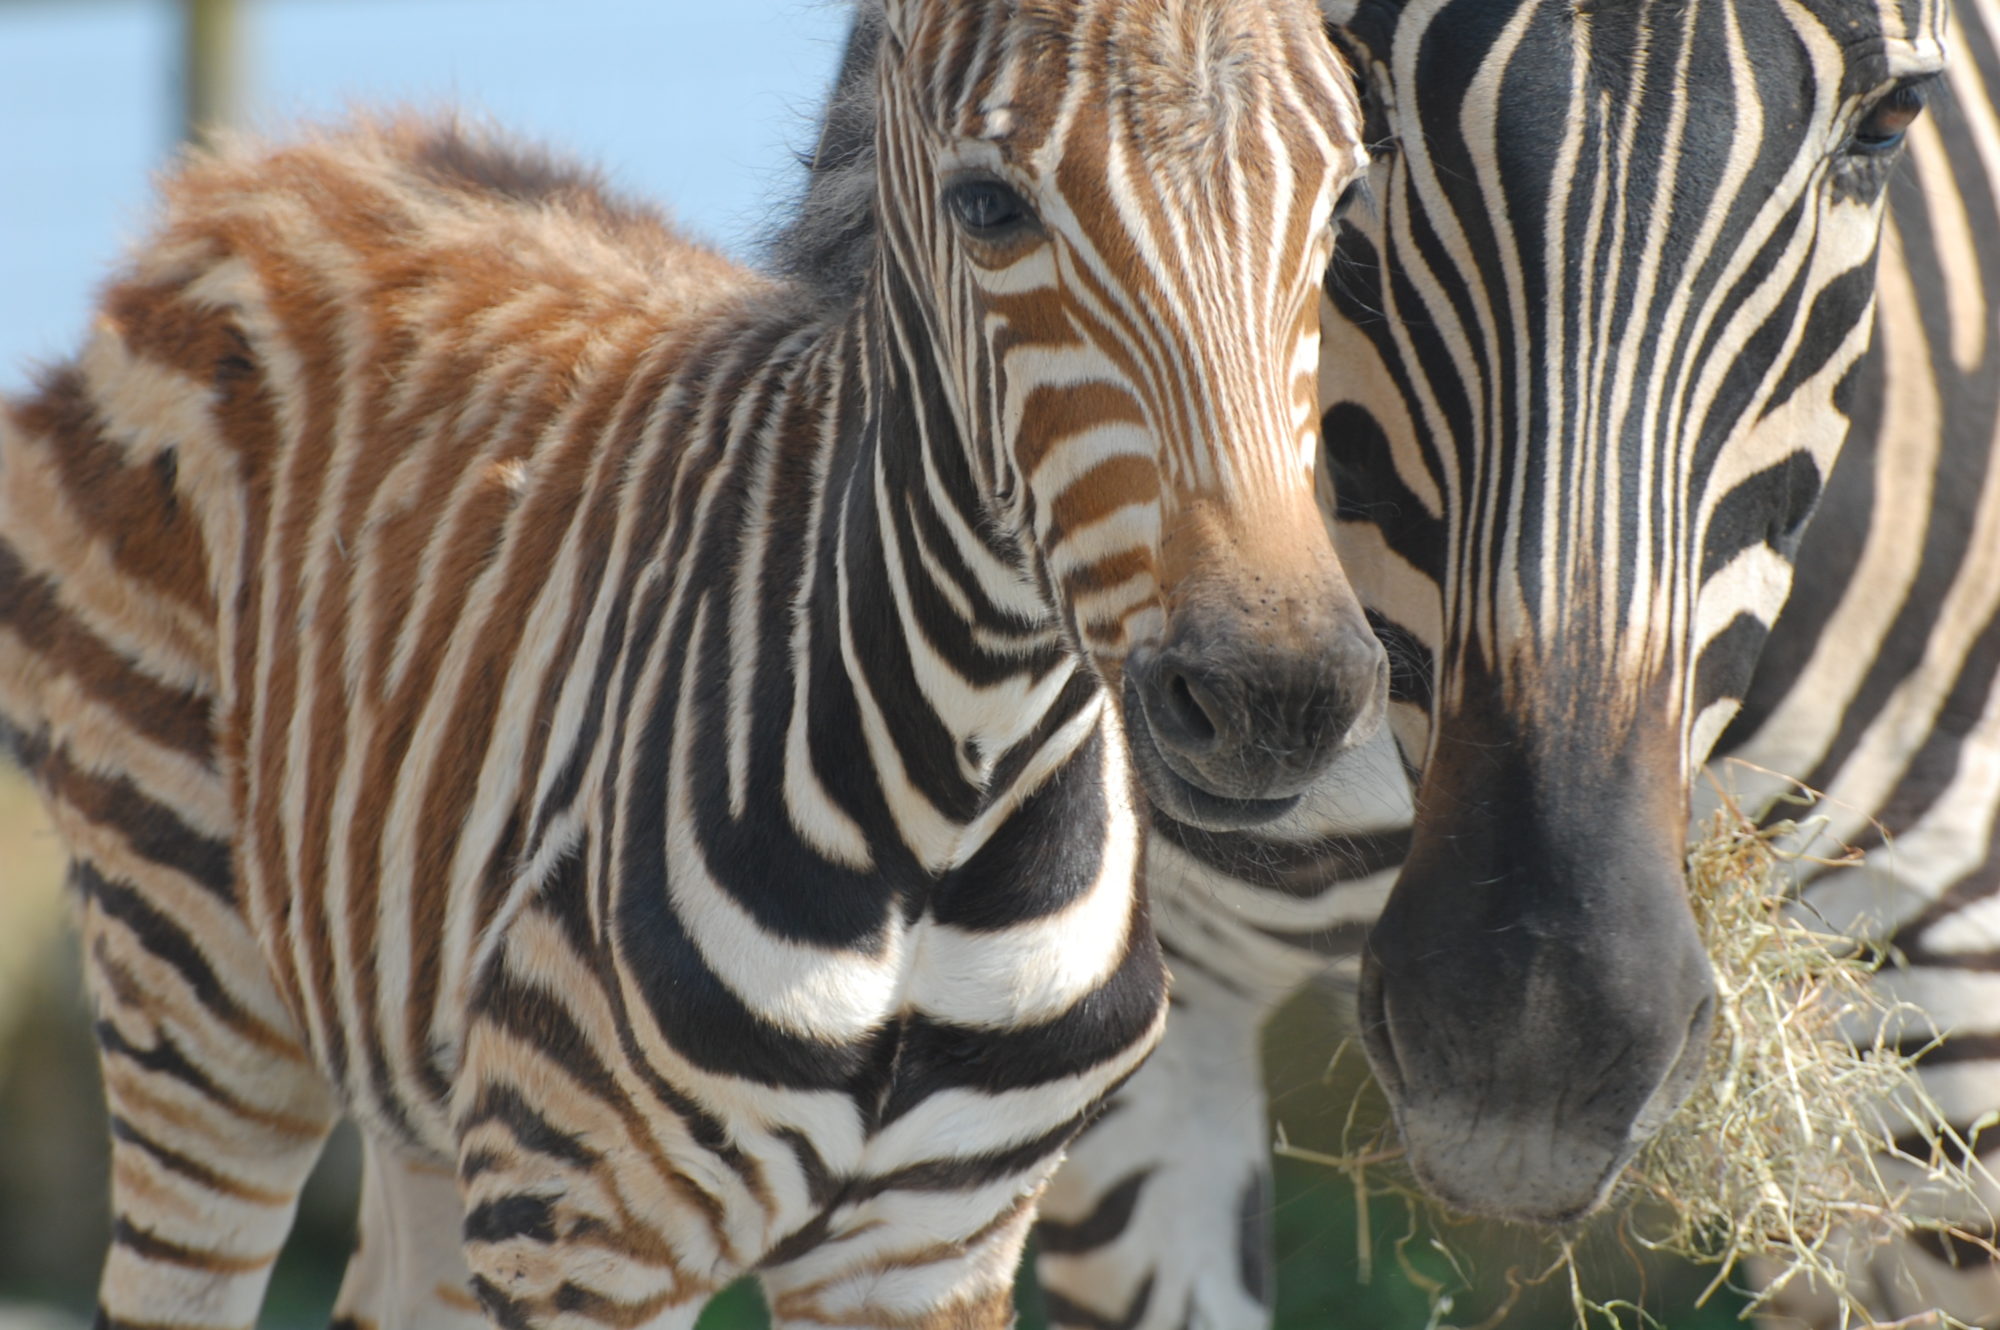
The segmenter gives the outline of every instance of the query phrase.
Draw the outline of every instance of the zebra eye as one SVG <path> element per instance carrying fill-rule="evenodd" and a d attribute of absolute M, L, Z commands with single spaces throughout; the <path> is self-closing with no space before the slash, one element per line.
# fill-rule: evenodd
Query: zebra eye
<path fill-rule="evenodd" d="M 1926 80 L 1899 84 L 1875 102 L 1857 125 L 1850 141 L 1852 150 L 1865 154 L 1889 153 L 1901 144 L 1907 132 L 1924 108 L 1926 99 Z"/>
<path fill-rule="evenodd" d="M 944 202 L 961 227 L 971 234 L 983 239 L 994 239 L 1014 230 L 1029 220 L 1031 213 L 1027 203 L 1012 189 L 998 180 L 981 177 L 959 181 L 946 188 Z"/>
<path fill-rule="evenodd" d="M 1332 225 L 1337 229 L 1341 221 L 1356 205 L 1366 201 L 1370 193 L 1368 174 L 1363 172 L 1350 181 L 1336 199 L 1331 216 Z"/>

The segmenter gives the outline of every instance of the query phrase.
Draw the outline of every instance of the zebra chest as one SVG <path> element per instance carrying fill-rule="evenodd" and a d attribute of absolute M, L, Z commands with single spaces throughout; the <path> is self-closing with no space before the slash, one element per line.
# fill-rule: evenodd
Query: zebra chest
<path fill-rule="evenodd" d="M 886 1189 L 913 1170 L 977 1188 L 1018 1171 L 995 1163 L 1025 1149 L 1023 1160 L 1059 1149 L 1096 1103 L 1152 1046 L 1164 1005 L 1164 971 L 1143 909 L 1136 821 L 1106 767 L 1116 757 L 1093 741 L 996 818 L 957 867 L 933 876 L 884 851 L 865 869 L 826 862 L 784 827 L 696 815 L 643 850 L 627 837 L 606 887 L 620 1005 L 634 1033 L 617 1041 L 647 1064 L 633 1074 L 671 1086 L 708 1123 L 688 1170 L 722 1176 L 722 1160 L 753 1160 L 765 1200 L 731 1211 L 768 1241 L 811 1227 L 828 1235 L 869 1223 Z"/>
<path fill-rule="evenodd" d="M 860 1101 L 899 1102 L 939 1076 L 953 1083 L 992 1061 L 994 1046 L 1062 1021 L 1101 989 L 1129 958 L 1139 905 L 1137 827 L 1121 800 L 1114 807 L 1087 752 L 1000 818 L 959 866 L 934 878 L 913 869 L 851 868 L 825 861 L 783 827 L 694 818 L 656 846 L 626 846 L 613 892 L 618 968 L 651 1021 L 676 1051 L 705 1072 L 794 1090 L 847 1092 Z"/>

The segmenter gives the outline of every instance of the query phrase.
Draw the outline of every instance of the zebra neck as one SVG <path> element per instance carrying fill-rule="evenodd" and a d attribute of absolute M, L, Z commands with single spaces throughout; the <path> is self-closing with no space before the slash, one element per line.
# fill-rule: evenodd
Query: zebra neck
<path fill-rule="evenodd" d="M 1071 649 L 1052 604 L 1022 552 L 996 526 L 978 480 L 980 462 L 955 421 L 938 366 L 914 348 L 932 345 L 922 328 L 899 323 L 887 301 L 871 295 L 833 339 L 840 368 L 833 376 L 840 428 L 826 472 L 820 581 L 814 616 L 821 651 L 812 704 L 857 709 L 870 763 L 903 840 L 930 871 L 943 871 L 977 847 L 981 828 L 1060 765 L 1091 735 L 1101 701 L 1095 677 Z"/>

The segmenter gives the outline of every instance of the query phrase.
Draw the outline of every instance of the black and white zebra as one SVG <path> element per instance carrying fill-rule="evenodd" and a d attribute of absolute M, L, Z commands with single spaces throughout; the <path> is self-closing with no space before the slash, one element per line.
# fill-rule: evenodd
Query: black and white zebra
<path fill-rule="evenodd" d="M 1752 807 L 1797 777 L 1827 791 L 1833 833 L 1876 850 L 1866 874 L 1830 873 L 1808 889 L 1827 918 L 1894 938 L 1911 966 L 1883 979 L 1956 1032 L 1926 1078 L 1963 1127 L 2000 1105 L 1995 967 L 2000 740 L 1995 681 L 2000 399 L 2000 140 L 1994 110 L 2000 13 L 1963 4 L 1950 34 L 1938 9 L 1917 4 L 1371 1 L 1332 9 L 1329 28 L 1360 74 L 1376 159 L 1367 203 L 1349 210 L 1328 288 L 1324 436 L 1344 559 L 1392 651 L 1400 751 L 1423 783 L 1410 803 L 1386 743 L 1343 764 L 1288 833 L 1210 831 L 1159 818 L 1148 859 L 1156 922 L 1175 971 L 1175 1007 L 1163 1045 L 1072 1152 L 1043 1205 L 1041 1274 L 1058 1325 L 1255 1327 L 1268 1323 L 1267 1150 L 1256 1035 L 1271 1007 L 1331 961 L 1364 982 L 1372 1047 L 1426 1178 L 1473 1209 L 1545 1219 L 1587 1206 L 1674 1097 L 1672 1063 L 1699 1010 L 1699 970 L 1674 908 L 1690 781 L 1711 751 L 1762 765 L 1721 771 Z M 1975 1323 L 2000 1324 L 2000 1279 L 1974 1247 L 1857 1251 L 1857 1289 L 1886 1318 L 1941 1306 Z M 1894 201 L 1877 284 L 1874 239 L 1885 188 Z"/>
<path fill-rule="evenodd" d="M 363 1239 L 335 1313 L 345 1325 L 690 1326 L 715 1288 L 754 1271 L 781 1326 L 1001 1327 L 1037 1195 L 1066 1143 L 1158 1037 L 1166 987 L 1139 877 L 1141 790 L 1186 814 L 1242 823 L 1278 814 L 1382 714 L 1383 656 L 1342 577 L 1315 500 L 1317 300 L 1336 198 L 1364 164 L 1353 87 L 1306 0 L 882 0 L 861 10 L 869 94 L 834 117 L 863 125 L 870 165 L 800 218 L 783 280 L 739 269 L 561 163 L 447 122 L 395 118 L 192 159 L 165 182 L 163 217 L 103 297 L 90 346 L 0 413 L 0 715 L 71 851 L 112 1127 L 115 1224 L 100 1292 L 100 1327 L 251 1325 L 304 1177 L 336 1117 L 357 1116 L 368 1140 Z M 852 264 L 819 261 L 859 215 L 875 237 Z"/>

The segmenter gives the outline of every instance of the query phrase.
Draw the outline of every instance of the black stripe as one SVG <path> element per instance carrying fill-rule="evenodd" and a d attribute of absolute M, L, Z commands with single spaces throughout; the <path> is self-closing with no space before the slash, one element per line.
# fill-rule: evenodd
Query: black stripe
<path fill-rule="evenodd" d="M 536 1323 L 532 1309 L 528 1304 L 510 1297 L 481 1275 L 474 1275 L 471 1281 L 471 1289 L 484 1311 L 501 1330 L 535 1330 Z"/>
<path fill-rule="evenodd" d="M 83 622 L 63 609 L 53 582 L 25 568 L 12 547 L 0 540 L 0 623 L 10 628 L 23 645 L 116 714 L 122 722 L 152 742 L 214 769 L 214 746 L 210 700 L 197 690 L 175 688 L 154 677 L 126 655 L 92 633 Z"/>
<path fill-rule="evenodd" d="M 1273 1305 L 1275 1279 L 1272 1222 L 1274 1201 L 1271 1172 L 1260 1160 L 1253 1166 L 1240 1191 L 1237 1203 L 1239 1276 L 1243 1288 L 1256 1303 L 1267 1308 Z"/>
<path fill-rule="evenodd" d="M 522 1194 L 516 1194 L 479 1204 L 468 1211 L 463 1222 L 463 1235 L 466 1242 L 496 1243 L 523 1237 L 542 1244 L 552 1244 L 557 1238 L 554 1214 L 554 1201 L 546 1197 Z"/>
<path fill-rule="evenodd" d="M 972 931 L 996 931 L 1059 911 L 1088 895 L 1100 874 L 1110 812 L 1102 777 L 1106 739 L 1101 729 L 1019 806 L 964 865 L 951 873 L 930 892 L 930 916 L 939 924 Z"/>
<path fill-rule="evenodd" d="M 474 997 L 471 1009 L 535 1048 L 599 1100 L 616 1107 L 627 1103 L 629 1096 L 594 1051 L 558 996 L 512 974 L 502 956 Z M 678 1116 L 696 1142 L 748 1178 L 753 1167 L 733 1144 L 722 1122 L 663 1080 L 640 1053 L 621 1009 L 618 1024 L 621 1051 L 629 1064 L 638 1070 L 661 1105 Z M 551 914 L 572 919 L 586 907 L 583 898 L 589 855 L 566 856 L 544 890 L 544 900 L 564 903 Z M 609 985 L 605 992 L 617 1004 L 617 985 Z"/>
<path fill-rule="evenodd" d="M 1912 1234 L 1912 1239 L 1918 1247 L 1934 1258 L 1956 1269 L 1976 1271 L 1990 1267 L 2000 1259 L 1995 1253 L 1996 1242 L 2000 1242 L 2000 1230 L 1990 1224 L 1966 1225 L 1950 1231 L 1919 1229 Z"/>
<path fill-rule="evenodd" d="M 1928 1032 L 1906 1036 L 1895 1044 L 1898 1054 L 1906 1057 L 1921 1054 L 1920 1066 L 1927 1069 L 1938 1066 L 2000 1059 L 2000 1032 L 1982 1031 L 1978 1032 L 1962 1031 L 1950 1034 L 1939 1042 Z"/>
<path fill-rule="evenodd" d="M 1212 832 L 1177 822 L 1154 808 L 1150 824 L 1153 832 L 1211 870 L 1264 890 L 1297 899 L 1316 899 L 1343 885 L 1399 866 L 1408 857 L 1411 833 L 1407 826 L 1379 833 L 1336 834 L 1292 842 L 1270 839 L 1253 832 Z"/>
<path fill-rule="evenodd" d="M 1155 1171 L 1147 1166 L 1128 1174 L 1102 1195 L 1091 1211 L 1081 1219 L 1067 1222 L 1043 1217 L 1035 1227 L 1035 1241 L 1040 1252 L 1069 1255 L 1092 1251 L 1116 1241 L 1127 1229 L 1141 1193 Z"/>
<path fill-rule="evenodd" d="M 214 971 L 202 949 L 190 935 L 127 884 L 107 879 L 89 859 L 74 859 L 70 867 L 70 885 L 84 901 L 96 906 L 106 917 L 122 924 L 145 950 L 175 970 L 200 1003 L 224 1023 L 240 1028 L 252 1023 Z"/>
<path fill-rule="evenodd" d="M 970 1089 L 996 1095 L 1085 1073 L 1131 1050 L 1154 1022 L 1164 996 L 1164 974 L 1159 949 L 1141 900 L 1136 901 L 1123 960 L 1105 982 L 1057 1017 L 1038 1024 L 1005 1030 L 965 1028 L 918 1014 L 907 1020 L 896 1062 L 896 1075 L 880 1113 L 883 1124 L 895 1120 L 941 1089 Z"/>
<path fill-rule="evenodd" d="M 115 1140 L 124 1142 L 139 1150 L 161 1166 L 210 1190 L 239 1196 L 247 1189 L 245 1185 L 213 1169 L 161 1144 L 143 1132 L 124 1116 L 114 1112 L 110 1115 L 110 1131 Z"/>
<path fill-rule="evenodd" d="M 1137 1290 L 1122 1316 L 1115 1318 L 1088 1308 L 1051 1289 L 1043 1288 L 1048 1324 L 1055 1330 L 1133 1330 L 1146 1315 L 1154 1288 L 1155 1276 L 1149 1274 Z"/>
<path fill-rule="evenodd" d="M 239 1100 L 216 1084 L 208 1075 L 188 1059 L 165 1031 L 157 1031 L 157 1041 L 152 1048 L 141 1048 L 127 1040 L 112 1021 L 101 1019 L 94 1023 L 93 1031 L 100 1050 L 105 1056 L 122 1058 L 149 1072 L 167 1076 L 184 1084 L 209 1099 L 235 1112 L 243 1113 L 244 1107 Z"/>
<path fill-rule="evenodd" d="M 123 1215 L 114 1216 L 112 1228 L 112 1243 L 146 1260 L 191 1269 L 215 1271 L 219 1265 L 236 1264 L 241 1258 L 191 1247 L 160 1238 L 151 1231 L 139 1228 Z"/>
<path fill-rule="evenodd" d="M 556 1127 L 510 1085 L 487 1083 L 480 1088 L 469 1112 L 459 1122 L 456 1133 L 462 1138 L 475 1127 L 491 1122 L 504 1126 L 523 1149 L 555 1159 L 580 1169 L 589 1169 L 598 1163 L 602 1157 L 584 1144 L 581 1137 Z M 494 1161 L 483 1152 L 473 1152 L 460 1162 L 460 1179 L 470 1180 Z"/>
<path fill-rule="evenodd" d="M 1031 1171 L 1060 1152 L 1090 1118 L 1092 1109 L 1087 1110 L 1028 1141 L 1002 1150 L 922 1161 L 870 1178 L 856 1180 L 842 1191 L 842 1201 L 868 1199 L 893 1191 L 943 1192 L 972 1190 Z"/>
<path fill-rule="evenodd" d="M 64 748 L 46 745 L 44 736 L 19 736 L 16 744 L 23 763 L 42 785 L 84 817 L 119 833 L 138 856 L 184 876 L 231 907 L 236 907 L 232 848 L 227 842 L 206 837 L 193 830 L 170 808 L 147 797 L 125 777 L 94 774 L 73 763 Z"/>
<path fill-rule="evenodd" d="M 1768 636 L 1767 624 L 1749 613 L 1738 613 L 1722 631 L 1714 635 L 1702 648 L 1695 664 L 1691 704 L 1691 712 L 1697 716 L 1711 703 L 1721 698 L 1735 696 L 1743 689 L 1755 666 L 1759 652 Z"/>

